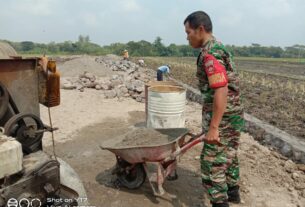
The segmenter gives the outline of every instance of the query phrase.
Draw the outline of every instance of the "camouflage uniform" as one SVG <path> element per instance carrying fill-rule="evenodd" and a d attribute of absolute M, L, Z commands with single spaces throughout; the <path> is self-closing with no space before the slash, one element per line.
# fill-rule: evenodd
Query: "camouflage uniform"
<path fill-rule="evenodd" d="M 218 203 L 228 199 L 227 193 L 228 187 L 236 186 L 239 179 L 239 163 L 237 155 L 240 133 L 244 127 L 243 110 L 240 100 L 239 81 L 238 75 L 233 62 L 231 55 L 221 43 L 212 38 L 203 46 L 202 50 L 197 59 L 197 76 L 199 80 L 199 88 L 202 94 L 203 99 L 202 122 L 203 132 L 207 133 L 212 116 L 213 108 L 214 89 L 228 85 L 227 105 L 221 122 L 219 126 L 220 145 L 208 144 L 204 145 L 201 156 L 201 161 L 202 181 L 208 192 L 211 202 Z"/>

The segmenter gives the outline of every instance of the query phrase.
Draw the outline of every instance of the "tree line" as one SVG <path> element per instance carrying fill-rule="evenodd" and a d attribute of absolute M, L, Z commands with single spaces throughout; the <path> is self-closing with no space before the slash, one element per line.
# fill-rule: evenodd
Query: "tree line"
<path fill-rule="evenodd" d="M 77 54 L 101 55 L 110 54 L 114 54 L 121 55 L 123 50 L 128 49 L 130 56 L 173 56 L 178 57 L 197 56 L 200 50 L 191 48 L 189 45 L 181 45 L 171 44 L 167 46 L 163 44 L 161 37 L 157 37 L 152 43 L 144 40 L 138 41 L 131 41 L 127 43 L 115 43 L 104 46 L 99 45 L 91 42 L 89 36 L 80 35 L 77 41 L 66 41 L 59 43 L 51 42 L 47 44 L 28 41 L 17 42 L 7 41 L 18 53 L 25 54 Z M 243 46 L 225 45 L 235 56 L 246 57 L 259 57 L 282 58 L 305 58 L 305 45 L 295 45 L 288 47 L 261 46 L 260 44 L 254 43 L 249 46 Z"/>

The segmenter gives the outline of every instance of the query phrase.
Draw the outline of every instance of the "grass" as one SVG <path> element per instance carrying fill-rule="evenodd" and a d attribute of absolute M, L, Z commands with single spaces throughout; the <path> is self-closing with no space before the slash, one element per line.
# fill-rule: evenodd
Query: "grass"
<path fill-rule="evenodd" d="M 305 58 L 272 58 L 256 57 L 235 57 L 236 60 L 250 61 L 254 61 L 269 62 L 274 62 L 291 63 L 305 63 Z"/>

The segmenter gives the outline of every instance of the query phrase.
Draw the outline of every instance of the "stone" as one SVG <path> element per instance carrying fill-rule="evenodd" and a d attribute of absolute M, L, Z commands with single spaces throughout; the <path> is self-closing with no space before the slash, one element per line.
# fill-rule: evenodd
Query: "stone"
<path fill-rule="evenodd" d="M 106 90 L 110 90 L 111 89 L 110 85 L 104 84 L 102 84 L 101 87 L 101 89 Z"/>
<path fill-rule="evenodd" d="M 88 82 L 90 83 L 86 83 L 85 86 L 85 87 L 90 88 L 95 88 L 96 84 L 97 86 L 96 82 Z"/>
<path fill-rule="evenodd" d="M 81 80 L 80 78 L 81 82 L 84 82 L 82 83 L 87 82 L 88 79 L 86 78 L 81 78 Z"/>
<path fill-rule="evenodd" d="M 133 91 L 134 90 L 133 85 L 130 81 L 125 81 L 124 85 L 125 85 L 127 89 Z"/>
<path fill-rule="evenodd" d="M 142 98 L 139 96 L 137 96 L 136 99 L 137 102 L 142 102 Z"/>
<path fill-rule="evenodd" d="M 109 98 L 110 99 L 115 98 L 117 94 L 116 95 L 116 91 L 114 89 L 112 90 L 105 91 L 105 98 Z"/>
<path fill-rule="evenodd" d="M 115 80 L 119 79 L 119 75 L 112 75 L 111 80 Z"/>
<path fill-rule="evenodd" d="M 102 88 L 98 83 L 95 87 L 96 90 L 101 90 Z"/>
<path fill-rule="evenodd" d="M 85 72 L 84 75 L 85 78 L 89 79 L 93 79 L 94 77 L 94 75 L 93 74 L 89 72 Z"/>
<path fill-rule="evenodd" d="M 300 176 L 298 173 L 294 172 L 292 174 L 292 178 L 295 180 L 297 180 Z"/>
<path fill-rule="evenodd" d="M 123 85 L 119 87 L 121 93 L 124 94 L 128 94 L 128 88 L 127 90 L 126 86 Z"/>
<path fill-rule="evenodd" d="M 294 160 L 296 161 L 300 161 L 302 158 L 303 154 L 305 154 L 305 152 L 304 152 L 294 149 L 293 151 L 293 155 L 292 155 Z"/>
<path fill-rule="evenodd" d="M 303 171 L 305 174 L 305 164 L 297 164 L 297 166 L 298 170 Z"/>
<path fill-rule="evenodd" d="M 290 157 L 292 154 L 292 149 L 290 144 L 287 143 L 286 142 L 280 150 L 281 153 L 285 156 Z"/>
<path fill-rule="evenodd" d="M 143 91 L 143 93 L 142 91 L 140 95 L 142 99 L 145 99 L 146 95 L 145 97 L 145 91 Z"/>
<path fill-rule="evenodd" d="M 122 84 L 122 82 L 118 79 L 114 79 L 116 80 L 112 80 L 111 83 L 111 87 L 115 88 L 116 87 Z"/>
<path fill-rule="evenodd" d="M 285 170 L 288 172 L 292 173 L 295 169 L 296 168 L 294 163 L 292 162 L 294 161 L 288 160 L 287 160 L 284 165 Z"/>
<path fill-rule="evenodd" d="M 77 89 L 76 88 L 76 86 L 69 82 L 67 82 L 62 85 L 62 89 L 69 90 Z"/>
<path fill-rule="evenodd" d="M 88 79 L 92 82 L 95 82 L 96 78 L 96 76 L 93 76 L 95 77 Z"/>

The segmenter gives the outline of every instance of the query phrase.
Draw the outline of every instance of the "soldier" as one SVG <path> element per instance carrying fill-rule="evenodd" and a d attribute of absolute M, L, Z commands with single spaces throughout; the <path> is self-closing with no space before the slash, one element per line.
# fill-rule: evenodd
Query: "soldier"
<path fill-rule="evenodd" d="M 199 80 L 199 88 L 202 94 L 203 99 L 202 120 L 202 136 L 204 136 L 205 143 L 201 155 L 201 163 L 202 179 L 203 185 L 206 189 L 213 207 L 229 207 L 229 202 L 240 203 L 239 187 L 238 183 L 239 179 L 239 163 L 237 153 L 240 135 L 244 125 L 243 110 L 240 100 L 239 78 L 230 53 L 227 50 L 224 45 L 216 40 L 212 33 L 212 23 L 209 16 L 204 11 L 198 11 L 191 14 L 185 19 L 184 24 L 187 35 L 187 39 L 193 48 L 202 48 L 197 60 L 197 76 Z"/>

